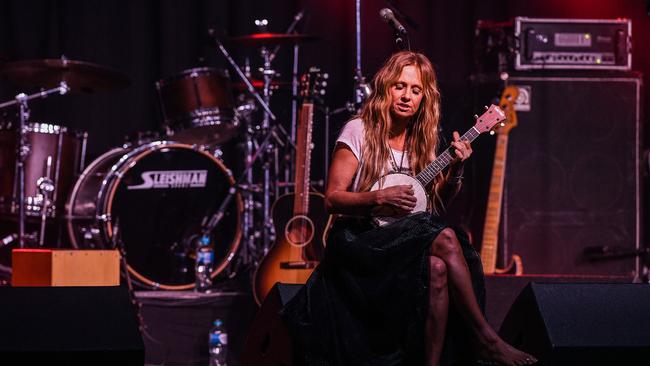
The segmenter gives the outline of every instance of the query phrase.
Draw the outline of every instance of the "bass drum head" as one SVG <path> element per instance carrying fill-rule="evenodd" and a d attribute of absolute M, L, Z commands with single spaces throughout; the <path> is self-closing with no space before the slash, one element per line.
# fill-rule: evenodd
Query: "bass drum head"
<path fill-rule="evenodd" d="M 115 224 L 119 225 L 119 235 L 125 247 L 127 264 L 135 277 L 151 287 L 167 289 L 186 289 L 194 286 L 194 263 L 195 255 L 194 244 L 201 230 L 201 223 L 208 219 L 217 210 L 226 197 L 234 182 L 229 170 L 217 159 L 207 153 L 182 144 L 155 142 L 135 150 L 120 159 L 108 175 L 101 191 L 98 208 L 110 219 L 102 225 L 104 239 L 110 243 L 115 230 Z M 213 277 L 223 270 L 235 254 L 241 235 L 239 221 L 243 203 L 237 193 L 229 204 L 223 218 L 211 235 L 215 257 Z"/>

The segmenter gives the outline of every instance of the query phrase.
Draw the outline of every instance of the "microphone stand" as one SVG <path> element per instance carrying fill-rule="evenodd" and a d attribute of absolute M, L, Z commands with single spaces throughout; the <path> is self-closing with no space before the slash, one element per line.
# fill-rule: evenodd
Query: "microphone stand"
<path fill-rule="evenodd" d="M 409 36 L 408 38 L 408 33 L 404 32 L 400 32 L 396 30 L 394 34 L 395 41 L 396 47 L 400 50 L 411 50 Z"/>
<path fill-rule="evenodd" d="M 325 141 L 324 170 L 323 176 L 327 182 L 328 174 L 330 151 L 330 119 L 334 116 L 343 113 L 350 115 L 357 113 L 364 101 L 368 98 L 372 91 L 370 86 L 363 75 L 361 63 L 362 52 L 361 33 L 361 0 L 355 0 L 355 58 L 354 81 L 353 101 L 348 101 L 342 106 L 332 110 L 328 107 L 324 108 L 323 112 L 325 117 Z"/>
<path fill-rule="evenodd" d="M 629 249 L 618 247 L 613 247 L 603 246 L 601 247 L 594 247 L 594 250 L 589 250 L 592 248 L 587 248 L 583 251 L 583 255 L 590 261 L 594 262 L 623 259 L 627 258 L 636 257 L 641 261 L 640 266 L 643 266 L 643 269 L 640 268 L 643 283 L 650 283 L 650 247 Z M 639 280 L 639 273 L 637 273 L 634 281 Z"/>

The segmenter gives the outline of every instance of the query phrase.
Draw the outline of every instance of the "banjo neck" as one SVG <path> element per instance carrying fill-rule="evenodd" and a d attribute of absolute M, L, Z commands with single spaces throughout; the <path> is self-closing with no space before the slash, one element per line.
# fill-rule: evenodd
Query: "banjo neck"
<path fill-rule="evenodd" d="M 454 158 L 450 147 L 449 147 L 424 169 L 414 177 L 425 188 L 441 171 L 447 167 Z M 462 141 L 467 141 L 472 142 L 482 133 L 474 126 L 459 138 Z"/>

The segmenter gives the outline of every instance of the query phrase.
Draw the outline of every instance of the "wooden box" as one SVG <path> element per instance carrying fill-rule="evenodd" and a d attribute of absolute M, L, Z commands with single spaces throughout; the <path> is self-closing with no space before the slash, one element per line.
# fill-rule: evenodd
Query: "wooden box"
<path fill-rule="evenodd" d="M 13 249 L 12 254 L 12 286 L 118 286 L 120 279 L 120 265 L 119 252 L 115 250 L 71 250 L 49 249 Z"/>

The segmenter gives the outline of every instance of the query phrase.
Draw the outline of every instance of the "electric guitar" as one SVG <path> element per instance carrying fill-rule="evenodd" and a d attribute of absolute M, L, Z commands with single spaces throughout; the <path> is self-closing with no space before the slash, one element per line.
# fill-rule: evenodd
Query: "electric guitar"
<path fill-rule="evenodd" d="M 481 253 L 481 258 L 484 271 L 485 274 L 499 274 L 512 272 L 513 268 L 516 275 L 523 275 L 523 268 L 521 258 L 517 255 L 511 255 L 511 261 L 504 269 L 496 268 L 499 226 L 501 213 L 506 162 L 509 131 L 517 125 L 517 116 L 513 106 L 514 102 L 518 96 L 518 88 L 515 86 L 508 86 L 503 90 L 500 100 L 499 105 L 506 115 L 508 124 L 498 130 L 491 181 L 482 240 Z"/>
<path fill-rule="evenodd" d="M 454 158 L 454 153 L 448 148 L 424 169 L 414 177 L 404 173 L 390 173 L 379 178 L 371 187 L 371 191 L 377 190 L 397 185 L 412 185 L 414 191 L 414 195 L 417 201 L 412 213 L 422 212 L 427 209 L 428 198 L 428 194 L 425 188 Z M 495 105 L 491 105 L 477 120 L 474 126 L 461 136 L 461 140 L 472 141 L 477 138 L 480 134 L 490 131 L 497 124 L 505 120 L 505 115 L 501 109 Z M 382 226 L 389 224 L 399 219 L 399 217 L 389 216 L 375 216 L 373 219 L 377 225 Z"/>
<path fill-rule="evenodd" d="M 324 195 L 309 191 L 314 99 L 324 93 L 326 74 L 321 74 L 319 69 L 311 68 L 308 73 L 301 76 L 301 89 L 300 94 L 303 99 L 298 122 L 296 142 L 295 192 L 281 196 L 272 205 L 272 216 L 277 238 L 275 244 L 262 260 L 255 273 L 253 286 L 255 299 L 258 304 L 262 302 L 276 282 L 299 284 L 304 284 L 322 257 L 324 250 L 324 235 L 328 217 L 326 213 Z"/>

